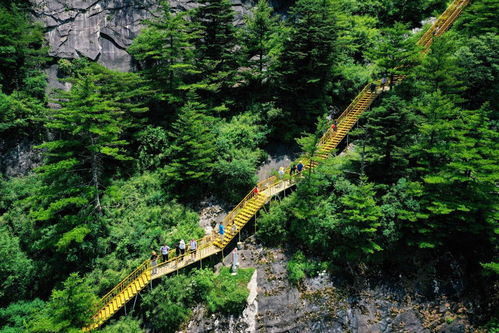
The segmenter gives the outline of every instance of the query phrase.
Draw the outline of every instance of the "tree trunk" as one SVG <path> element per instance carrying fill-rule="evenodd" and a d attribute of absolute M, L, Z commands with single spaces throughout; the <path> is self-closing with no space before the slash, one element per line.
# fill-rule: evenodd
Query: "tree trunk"
<path fill-rule="evenodd" d="M 100 201 L 100 194 L 99 190 L 100 182 L 99 183 L 100 177 L 99 162 L 99 158 L 96 152 L 92 150 L 91 173 L 92 171 L 92 183 L 95 189 L 95 207 L 99 214 L 103 213 L 102 212 L 102 209 Z M 91 141 L 93 146 L 95 146 L 95 140 L 92 136 Z"/>

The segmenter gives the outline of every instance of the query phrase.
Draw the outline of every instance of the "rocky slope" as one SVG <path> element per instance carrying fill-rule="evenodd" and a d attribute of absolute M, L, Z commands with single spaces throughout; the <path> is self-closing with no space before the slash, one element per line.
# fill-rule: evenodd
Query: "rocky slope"
<path fill-rule="evenodd" d="M 287 264 L 289 257 L 283 250 L 264 248 L 250 241 L 244 243 L 241 253 L 241 267 L 257 267 L 256 278 L 249 286 L 257 292 L 250 295 L 247 308 L 241 316 L 237 316 L 207 315 L 205 309 L 201 308 L 196 309 L 194 317 L 182 332 L 192 333 L 211 332 L 215 333 L 230 332 L 297 332 L 350 332 L 357 333 L 384 332 L 412 332 L 416 333 L 437 332 L 480 332 L 469 323 L 477 304 L 472 300 L 467 300 L 461 295 L 463 284 L 458 275 L 442 279 L 429 273 L 422 273 L 417 279 L 419 272 L 411 277 L 405 276 L 380 276 L 374 279 L 361 277 L 352 283 L 324 273 L 317 277 L 306 279 L 301 287 L 297 288 L 289 283 L 287 277 Z M 227 258 L 226 265 L 231 263 Z"/>

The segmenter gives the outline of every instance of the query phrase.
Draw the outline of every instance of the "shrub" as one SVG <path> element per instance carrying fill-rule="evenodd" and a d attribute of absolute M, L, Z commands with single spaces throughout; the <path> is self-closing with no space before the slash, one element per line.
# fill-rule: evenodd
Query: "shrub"
<path fill-rule="evenodd" d="M 246 306 L 246 300 L 249 295 L 247 285 L 254 271 L 254 268 L 244 269 L 238 269 L 237 275 L 231 275 L 229 268 L 224 267 L 214 281 L 215 288 L 212 289 L 208 295 L 207 300 L 207 305 L 210 312 L 220 312 L 226 314 L 240 314 Z"/>

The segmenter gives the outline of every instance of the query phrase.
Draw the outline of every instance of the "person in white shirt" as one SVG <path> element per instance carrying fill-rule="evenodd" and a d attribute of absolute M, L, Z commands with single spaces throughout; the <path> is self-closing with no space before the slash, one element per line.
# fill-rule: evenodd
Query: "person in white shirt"
<path fill-rule="evenodd" d="M 162 261 L 165 262 L 168 260 L 168 256 L 169 252 L 170 249 L 168 245 L 164 244 L 160 249 L 162 257 Z"/>
<path fill-rule="evenodd" d="M 190 245 L 191 259 L 193 259 L 194 260 L 196 256 L 197 246 L 197 241 L 193 239 L 190 240 Z"/>

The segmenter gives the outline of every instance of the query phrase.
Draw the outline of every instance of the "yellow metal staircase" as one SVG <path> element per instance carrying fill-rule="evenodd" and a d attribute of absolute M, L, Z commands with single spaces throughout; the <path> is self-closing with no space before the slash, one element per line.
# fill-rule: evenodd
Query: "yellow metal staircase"
<path fill-rule="evenodd" d="M 258 193 L 252 191 L 224 218 L 223 223 L 225 230 L 223 237 L 215 233 L 197 240 L 198 247 L 196 253 L 187 253 L 181 256 L 171 258 L 154 267 L 151 266 L 151 262 L 147 260 L 117 285 L 99 301 L 91 324 L 84 328 L 83 331 L 89 331 L 99 327 L 135 296 L 154 279 L 164 276 L 197 262 L 202 264 L 202 260 L 220 252 L 232 241 L 241 230 L 272 197 L 295 185 L 300 176 L 282 179 L 273 176 L 257 184 Z M 361 116 L 378 96 L 389 87 L 381 87 L 379 83 L 373 92 L 367 84 L 337 120 L 337 130 L 329 128 L 320 140 L 318 145 L 316 157 L 313 161 L 302 158 L 306 169 L 316 167 L 322 160 L 326 159 L 345 137 Z M 441 36 L 453 23 L 470 0 L 454 0 L 451 4 L 427 31 L 423 35 L 418 43 L 426 54 L 429 49 L 435 37 Z M 386 83 L 392 85 L 398 82 Z"/>

